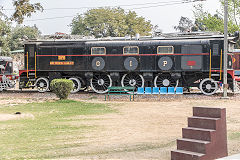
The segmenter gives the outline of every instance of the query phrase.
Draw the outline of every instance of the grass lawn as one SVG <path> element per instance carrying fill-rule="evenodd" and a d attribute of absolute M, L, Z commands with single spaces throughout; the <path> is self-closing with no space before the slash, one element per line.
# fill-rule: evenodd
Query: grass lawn
<path fill-rule="evenodd" d="M 97 115 L 115 112 L 115 111 L 106 105 L 102 104 L 98 104 L 86 103 L 69 100 L 65 100 L 61 101 L 38 103 L 33 103 L 29 104 L 5 107 L 0 107 L 0 114 L 13 114 L 16 112 L 21 112 L 22 114 L 31 115 L 30 117 L 12 120 L 4 121 L 0 121 L 0 159 L 34 159 L 59 158 L 62 156 L 70 156 L 72 155 L 65 150 L 69 148 L 79 147 L 85 145 L 78 140 L 85 138 L 83 135 L 94 130 L 98 130 L 100 128 L 98 126 L 90 125 L 87 126 L 80 123 L 77 125 L 70 125 L 73 123 L 77 124 L 80 120 L 75 119 L 74 116 L 85 115 Z"/>

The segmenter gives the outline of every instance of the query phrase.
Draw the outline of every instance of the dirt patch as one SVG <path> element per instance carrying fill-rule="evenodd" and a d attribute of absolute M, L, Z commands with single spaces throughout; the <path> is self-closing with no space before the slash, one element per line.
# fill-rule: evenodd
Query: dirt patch
<path fill-rule="evenodd" d="M 97 158 L 104 159 L 108 158 L 121 159 L 158 159 L 165 160 L 170 159 L 170 151 L 176 149 L 176 139 L 182 137 L 182 128 L 187 127 L 187 117 L 192 116 L 192 107 L 195 106 L 222 107 L 227 107 L 227 112 L 228 134 L 230 135 L 235 132 L 240 132 L 239 109 L 240 101 L 236 100 L 222 100 L 218 99 L 212 100 L 186 100 L 174 100 L 167 102 L 106 102 L 113 108 L 119 110 L 118 114 L 112 114 L 96 116 L 81 116 L 71 117 L 72 122 L 68 124 L 74 126 L 87 125 L 89 126 L 94 125 L 98 126 L 102 129 L 95 132 L 90 132 L 85 135 L 86 139 L 81 140 L 77 143 L 83 143 L 88 147 L 75 148 L 71 150 L 74 156 L 75 151 L 77 156 L 66 158 Z M 228 140 L 229 155 L 240 152 L 240 136 L 237 138 Z M 87 154 L 81 154 L 84 150 Z"/>
<path fill-rule="evenodd" d="M 34 119 L 34 116 L 31 114 L 0 114 L 0 121 L 16 120 L 23 119 Z"/>

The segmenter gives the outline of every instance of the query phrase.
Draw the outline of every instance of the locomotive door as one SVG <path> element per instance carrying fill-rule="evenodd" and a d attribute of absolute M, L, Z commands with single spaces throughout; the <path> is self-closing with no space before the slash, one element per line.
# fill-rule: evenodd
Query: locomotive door
<path fill-rule="evenodd" d="M 36 46 L 34 45 L 27 45 L 25 49 L 26 53 L 25 62 L 26 62 L 25 64 L 25 68 L 28 70 L 35 70 L 36 64 Z"/>
<path fill-rule="evenodd" d="M 211 60 L 210 66 L 211 64 L 211 69 L 218 69 L 220 68 L 220 64 L 223 64 L 220 62 L 224 59 L 221 58 L 222 53 L 222 49 L 220 47 L 219 42 L 213 42 L 211 45 L 211 57 L 212 55 Z M 216 63 L 213 63 L 214 62 Z"/>

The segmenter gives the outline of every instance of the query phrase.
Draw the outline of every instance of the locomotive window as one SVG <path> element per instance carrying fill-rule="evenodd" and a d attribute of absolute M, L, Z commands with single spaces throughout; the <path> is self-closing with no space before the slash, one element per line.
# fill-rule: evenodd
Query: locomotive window
<path fill-rule="evenodd" d="M 68 52 L 67 48 L 57 48 L 57 55 L 67 55 L 68 53 Z"/>
<path fill-rule="evenodd" d="M 125 46 L 123 49 L 123 54 L 139 54 L 139 48 L 136 46 Z"/>
<path fill-rule="evenodd" d="M 104 47 L 92 47 L 91 50 L 91 54 L 94 55 L 105 55 L 106 53 L 106 48 Z"/>
<path fill-rule="evenodd" d="M 34 57 L 34 47 L 32 46 L 33 47 L 29 47 L 29 57 Z"/>
<path fill-rule="evenodd" d="M 173 46 L 158 46 L 157 50 L 157 54 L 173 54 L 174 50 Z"/>
<path fill-rule="evenodd" d="M 218 55 L 219 53 L 219 45 L 217 44 L 213 44 L 213 49 L 212 54 L 214 55 Z"/>

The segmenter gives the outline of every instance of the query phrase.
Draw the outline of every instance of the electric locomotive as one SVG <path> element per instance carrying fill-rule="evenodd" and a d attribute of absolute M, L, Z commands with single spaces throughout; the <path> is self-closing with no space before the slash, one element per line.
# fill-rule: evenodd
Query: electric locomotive
<path fill-rule="evenodd" d="M 14 87 L 15 85 L 15 81 L 18 77 L 14 75 L 13 74 L 13 65 L 12 58 L 8 57 L 0 56 L 0 91 L 6 90 Z"/>
<path fill-rule="evenodd" d="M 153 87 L 174 87 L 181 86 L 186 88 L 193 87 L 198 87 L 205 95 L 213 95 L 218 89 L 218 82 L 221 82 L 223 78 L 223 46 L 224 39 L 223 35 L 204 33 L 191 33 L 189 34 L 181 34 L 175 35 L 169 34 L 162 37 L 143 37 L 135 39 L 127 38 L 108 38 L 83 40 L 31 40 L 25 43 L 25 69 L 20 71 L 20 76 L 19 87 L 24 88 L 37 87 L 39 92 L 46 92 L 49 88 L 49 83 L 56 78 L 64 78 L 71 79 L 74 83 L 74 88 L 71 93 L 90 88 L 97 93 L 106 93 L 109 86 L 125 86 L 144 87 L 148 86 Z M 234 82 L 235 78 L 233 69 L 232 54 L 235 44 L 238 39 L 239 35 L 235 34 L 236 35 L 228 38 L 228 58 L 227 62 L 228 72 L 228 82 L 231 89 L 234 89 Z"/>

